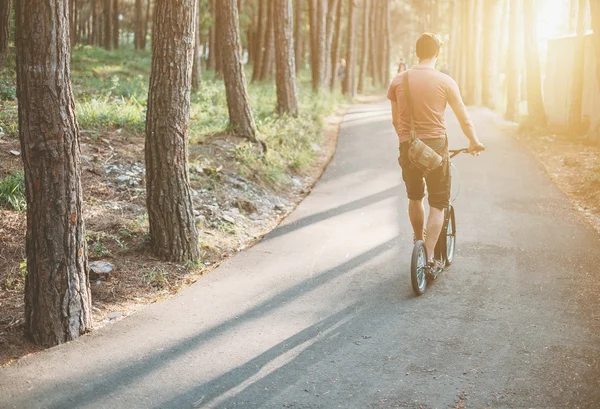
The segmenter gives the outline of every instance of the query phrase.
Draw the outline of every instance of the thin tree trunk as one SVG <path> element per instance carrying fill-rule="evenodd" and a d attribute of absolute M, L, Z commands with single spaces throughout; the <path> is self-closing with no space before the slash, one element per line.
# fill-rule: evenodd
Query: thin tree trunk
<path fill-rule="evenodd" d="M 327 17 L 327 0 L 317 0 L 316 20 L 317 26 L 317 38 L 316 36 L 317 44 L 318 68 L 318 89 L 324 86 L 324 80 L 326 76 L 325 72 L 327 59 L 326 54 L 326 39 Z"/>
<path fill-rule="evenodd" d="M 75 16 L 76 0 L 65 0 L 68 1 L 69 19 L 69 31 L 71 48 L 73 48 L 75 44 Z M 6 1 L 4 0 L 0 0 L 2 2 Z"/>
<path fill-rule="evenodd" d="M 361 44 L 360 63 L 360 67 L 358 77 L 358 87 L 357 92 L 360 94 L 364 93 L 365 76 L 366 74 L 368 60 L 369 40 L 369 10 L 370 0 L 364 0 L 362 16 L 362 27 Z"/>
<path fill-rule="evenodd" d="M 91 44 L 96 46 L 99 45 L 99 18 L 97 10 L 98 8 L 98 3 L 96 3 L 100 0 L 92 0 L 91 4 L 92 14 L 92 27 Z"/>
<path fill-rule="evenodd" d="M 342 93 L 349 98 L 353 98 L 356 94 L 355 79 L 356 54 L 355 49 L 355 19 L 356 0 L 349 0 L 348 21 L 347 25 L 346 46 L 346 74 L 342 86 Z"/>
<path fill-rule="evenodd" d="M 574 134 L 585 133 L 585 131 L 582 127 L 582 123 L 581 119 L 584 82 L 585 56 L 585 35 L 586 17 L 585 13 L 586 9 L 586 0 L 579 0 L 577 24 L 577 35 L 575 49 L 575 54 L 572 78 L 572 99 L 569 117 L 569 131 Z"/>
<path fill-rule="evenodd" d="M 536 0 L 523 0 L 524 36 L 527 89 L 527 103 L 529 119 L 533 125 L 546 126 L 547 122 L 542 95 L 541 74 L 539 54 L 537 39 L 537 27 L 535 15 L 535 6 Z"/>
<path fill-rule="evenodd" d="M 200 36 L 200 32 L 199 15 L 197 15 L 194 24 L 195 35 L 193 60 L 192 77 L 192 88 L 195 92 L 200 88 L 201 70 L 201 54 L 200 56 L 201 49 L 200 45 L 201 43 Z M 194 0 L 196 6 L 197 14 L 199 14 L 199 7 L 198 9 L 199 0 Z"/>
<path fill-rule="evenodd" d="M 142 0 L 135 0 L 135 14 L 134 45 L 134 49 L 138 50 L 142 49 L 141 43 L 142 45 L 143 25 L 142 2 Z"/>
<path fill-rule="evenodd" d="M 337 14 L 332 11 L 337 9 L 337 3 L 344 0 L 329 0 L 326 15 L 326 30 L 325 53 L 326 62 L 325 63 L 323 80 L 324 84 L 330 84 L 330 76 L 332 72 L 332 67 L 335 66 L 335 62 L 331 58 L 331 52 L 334 33 L 335 29 L 336 21 Z"/>
<path fill-rule="evenodd" d="M 223 62 L 223 71 L 230 122 L 231 126 L 239 136 L 243 137 L 256 142 L 256 126 L 250 109 L 243 66 L 241 60 L 239 42 L 240 44 L 237 5 L 236 0 L 220 0 L 219 7 L 217 7 L 217 20 L 218 36 Z"/>
<path fill-rule="evenodd" d="M 374 87 L 377 83 L 377 72 L 379 71 L 378 64 L 379 62 L 377 56 L 377 18 L 378 0 L 372 0 L 371 4 L 370 17 L 369 16 L 371 30 L 370 31 L 370 44 L 369 73 L 372 80 L 372 84 Z"/>
<path fill-rule="evenodd" d="M 215 34 L 216 28 L 216 16 L 215 3 L 214 5 L 215 0 L 210 0 L 210 11 L 213 21 L 209 30 L 209 53 L 207 63 L 207 68 L 210 70 L 214 70 L 216 66 L 216 32 Z"/>
<path fill-rule="evenodd" d="M 274 15 L 275 1 L 281 1 L 279 0 L 267 0 L 266 4 L 267 8 L 267 14 L 265 32 L 265 36 L 263 46 L 264 51 L 263 54 L 263 59 L 261 63 L 260 81 L 266 81 L 271 74 L 273 68 L 274 40 Z"/>
<path fill-rule="evenodd" d="M 105 50 L 110 50 L 112 47 L 112 22 L 113 18 L 112 13 L 112 0 L 104 0 L 104 11 L 103 15 L 104 23 L 103 42 Z"/>
<path fill-rule="evenodd" d="M 195 32 L 196 12 L 196 0 L 157 0 L 152 31 L 152 64 L 148 100 L 145 155 L 146 163 L 147 202 L 151 247 L 154 255 L 163 260 L 178 262 L 196 261 L 200 256 L 188 172 L 188 135 L 190 108 L 191 75 L 193 60 L 193 37 Z"/>
<path fill-rule="evenodd" d="M 263 48 L 266 30 L 266 26 L 265 19 L 267 6 L 266 5 L 267 0 L 258 0 L 258 16 L 257 29 L 255 41 L 255 62 L 253 66 L 253 70 L 252 77 L 251 81 L 254 82 L 260 79 L 261 68 L 263 60 L 264 48 Z"/>
<path fill-rule="evenodd" d="M 596 72 L 597 84 L 600 92 L 600 2 L 594 0 L 590 0 L 591 21 L 592 25 L 593 33 L 593 42 L 595 50 Z"/>
<path fill-rule="evenodd" d="M 119 0 L 113 0 L 113 7 L 112 14 L 113 18 L 112 29 L 113 29 L 112 34 L 113 48 L 118 50 L 119 46 L 120 29 L 119 20 Z"/>
<path fill-rule="evenodd" d="M 294 26 L 294 40 L 295 62 L 296 72 L 299 72 L 303 64 L 303 57 L 302 26 L 303 6 L 304 0 L 294 0 L 294 15 L 295 19 Z"/>
<path fill-rule="evenodd" d="M 0 62 L 8 53 L 9 49 L 10 31 L 12 3 L 12 0 L 0 0 Z"/>
<path fill-rule="evenodd" d="M 343 1 L 339 0 L 337 5 L 336 12 L 336 22 L 333 37 L 331 51 L 331 59 L 332 63 L 331 68 L 330 82 L 329 86 L 332 93 L 335 89 L 335 86 L 337 78 L 337 66 L 339 53 L 340 49 L 341 35 L 342 13 L 343 9 Z"/>
<path fill-rule="evenodd" d="M 518 46 L 519 0 L 510 0 L 510 15 L 509 20 L 510 24 L 509 33 L 509 43 L 507 53 L 507 72 L 506 76 L 507 94 L 507 104 L 505 116 L 508 121 L 516 121 L 518 114 L 518 63 L 516 53 Z"/>
<path fill-rule="evenodd" d="M 287 114 L 293 116 L 298 116 L 298 101 L 297 96 L 295 60 L 293 41 L 293 31 L 292 0 L 277 0 L 274 12 L 275 41 L 276 63 L 277 108 L 278 114 Z"/>
<path fill-rule="evenodd" d="M 499 63 L 499 54 L 497 45 L 500 43 L 500 20 L 502 16 L 502 12 L 501 8 L 502 4 L 502 0 L 487 0 L 484 18 L 484 33 L 483 37 L 484 41 L 482 60 L 482 104 L 490 109 L 494 109 L 496 105 L 496 93 L 498 85 L 497 81 L 499 77 L 499 73 L 498 69 Z"/>
<path fill-rule="evenodd" d="M 389 1 L 385 1 L 384 4 L 383 18 L 384 28 L 384 35 L 382 39 L 384 42 L 384 56 L 383 60 L 384 66 L 382 71 L 383 77 L 383 85 L 387 86 L 390 79 L 390 69 L 391 47 L 391 33 L 390 35 L 391 25 L 390 18 Z"/>
<path fill-rule="evenodd" d="M 310 61 L 311 71 L 312 87 L 314 92 L 318 91 L 319 87 L 319 69 L 318 65 L 319 61 L 317 40 L 318 36 L 317 17 L 317 2 L 322 0 L 308 0 L 309 7 L 310 51 Z"/>
<path fill-rule="evenodd" d="M 91 329 L 91 295 L 87 270 L 87 255 L 82 207 L 82 197 L 79 152 L 78 128 L 71 85 L 70 68 L 70 45 L 67 3 L 62 0 L 17 0 L 16 5 L 17 88 L 20 142 L 24 169 L 27 204 L 27 220 L 26 241 L 27 273 L 25 287 L 25 330 L 35 343 L 46 346 L 53 346 L 76 338 Z"/>
<path fill-rule="evenodd" d="M 152 11 L 151 13 L 152 5 L 152 0 L 146 0 L 146 13 L 144 21 L 144 26 L 141 41 L 142 39 L 141 45 L 141 49 L 144 50 L 146 49 L 147 40 L 149 32 L 149 26 L 151 22 L 152 18 Z"/>

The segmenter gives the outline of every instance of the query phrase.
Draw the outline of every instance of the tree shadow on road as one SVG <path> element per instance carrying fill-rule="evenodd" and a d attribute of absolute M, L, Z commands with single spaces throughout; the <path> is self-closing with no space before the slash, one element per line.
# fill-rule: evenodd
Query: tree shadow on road
<path fill-rule="evenodd" d="M 45 407 L 54 408 L 76 408 L 89 406 L 95 402 L 100 402 L 109 394 L 115 394 L 155 372 L 170 364 L 175 360 L 193 351 L 201 345 L 210 341 L 238 326 L 250 321 L 258 319 L 304 295 L 348 273 L 387 251 L 391 249 L 397 241 L 395 237 L 378 245 L 335 267 L 331 268 L 279 293 L 255 306 L 234 318 L 182 340 L 170 347 L 114 369 L 97 368 L 94 372 L 70 381 L 84 386 L 76 393 L 66 396 L 62 396 L 58 399 L 48 403 Z M 18 407 L 28 407 L 28 403 L 35 402 L 47 398 L 50 390 L 42 388 L 38 388 L 33 395 L 22 396 L 12 404 Z M 321 325 L 333 325 L 336 320 L 341 321 L 344 315 L 348 315 L 349 311 L 345 310 L 340 315 L 336 315 Z"/>

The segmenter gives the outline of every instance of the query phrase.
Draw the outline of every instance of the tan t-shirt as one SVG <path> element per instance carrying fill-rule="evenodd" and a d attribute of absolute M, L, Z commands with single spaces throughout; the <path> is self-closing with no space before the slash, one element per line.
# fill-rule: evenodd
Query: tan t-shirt
<path fill-rule="evenodd" d="M 444 118 L 444 114 L 447 104 L 450 105 L 458 120 L 465 135 L 470 139 L 475 138 L 475 130 L 461 97 L 459 89 L 455 81 L 449 76 L 431 67 L 414 66 L 409 70 L 398 74 L 391 82 L 387 95 L 388 99 L 398 104 L 397 117 L 393 119 L 400 142 L 404 142 L 410 140 L 410 112 L 405 98 L 403 81 L 406 74 L 410 71 L 409 80 L 410 90 L 413 104 L 415 128 L 417 133 L 417 137 L 421 139 L 442 138 L 446 136 L 446 124 Z"/>

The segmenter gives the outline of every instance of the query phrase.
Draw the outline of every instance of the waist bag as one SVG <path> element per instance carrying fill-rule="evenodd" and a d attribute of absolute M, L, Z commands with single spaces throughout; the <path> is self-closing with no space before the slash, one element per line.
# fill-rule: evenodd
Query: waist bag
<path fill-rule="evenodd" d="M 408 156 L 411 164 L 421 171 L 425 176 L 432 171 L 442 165 L 443 157 L 417 137 L 414 121 L 414 114 L 408 78 L 409 80 L 409 70 L 405 73 L 403 82 L 406 100 L 408 105 L 411 119 L 411 126 Z"/>

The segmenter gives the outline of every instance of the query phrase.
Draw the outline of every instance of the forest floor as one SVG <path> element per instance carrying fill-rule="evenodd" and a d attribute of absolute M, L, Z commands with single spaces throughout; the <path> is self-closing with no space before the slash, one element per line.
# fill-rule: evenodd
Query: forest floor
<path fill-rule="evenodd" d="M 515 133 L 517 138 L 528 146 L 545 167 L 550 177 L 569 198 L 579 212 L 583 213 L 594 228 L 600 233 L 600 142 L 597 138 L 582 136 L 577 136 L 547 132 L 534 132 L 520 131 Z"/>
<path fill-rule="evenodd" d="M 270 148 L 264 157 L 253 145 L 230 134 L 227 129 L 227 110 L 222 81 L 213 81 L 211 72 L 206 73 L 200 91 L 193 93 L 190 132 L 190 180 L 203 257 L 198 263 L 187 265 L 162 262 L 153 257 L 148 248 L 148 223 L 145 209 L 144 162 L 144 123 L 150 53 L 124 50 L 108 52 L 100 49 L 85 47 L 74 50 L 72 64 L 72 79 L 80 130 L 82 178 L 89 261 L 108 261 L 114 269 L 108 278 L 91 280 L 94 329 L 118 320 L 150 304 L 172 296 L 237 252 L 252 245 L 273 228 L 307 195 L 335 151 L 338 127 L 347 106 L 337 93 L 312 95 L 308 77 L 299 76 L 301 115 L 297 118 L 278 117 L 273 113 L 276 99 L 274 84 L 252 84 L 249 88 L 250 99 L 261 137 Z M 26 224 L 22 169 L 18 136 L 14 70 L 4 68 L 0 73 L 0 227 L 0 367 L 40 348 L 28 342 L 24 336 L 23 290 L 26 267 L 24 243 Z"/>

